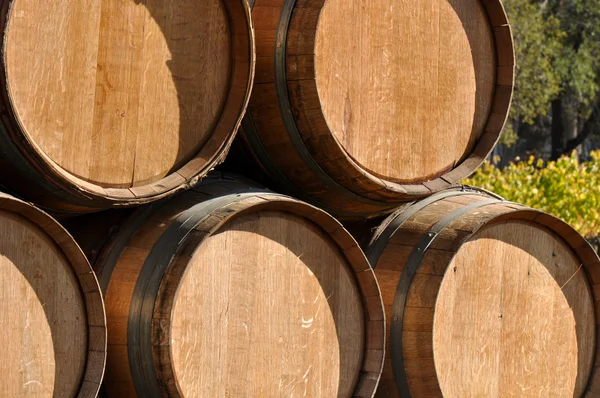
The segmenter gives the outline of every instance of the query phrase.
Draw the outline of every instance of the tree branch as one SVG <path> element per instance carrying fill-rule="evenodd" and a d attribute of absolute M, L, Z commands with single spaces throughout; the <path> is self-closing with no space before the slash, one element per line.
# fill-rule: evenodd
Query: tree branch
<path fill-rule="evenodd" d="M 600 118 L 600 109 L 599 104 L 597 101 L 592 113 L 584 125 L 582 130 L 580 134 L 575 138 L 568 141 L 565 148 L 562 153 L 564 156 L 569 154 L 585 141 L 588 137 L 594 130 L 594 128 Z"/>

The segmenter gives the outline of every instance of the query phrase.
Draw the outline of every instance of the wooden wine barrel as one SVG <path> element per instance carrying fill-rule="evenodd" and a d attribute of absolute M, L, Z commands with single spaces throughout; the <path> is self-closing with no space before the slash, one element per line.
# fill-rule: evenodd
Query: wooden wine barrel
<path fill-rule="evenodd" d="M 103 377 L 106 355 L 106 328 L 104 308 L 98 282 L 86 258 L 73 239 L 56 221 L 31 205 L 4 194 L 0 193 L 0 373 L 0 394 L 4 397 L 96 397 Z"/>
<path fill-rule="evenodd" d="M 352 217 L 390 211 L 400 202 L 407 202 L 451 186 L 475 170 L 495 145 L 507 117 L 513 89 L 514 59 L 511 32 L 500 0 L 441 0 L 436 2 L 333 0 L 255 0 L 252 13 L 257 43 L 257 62 L 255 84 L 243 128 L 246 145 L 269 175 L 295 196 L 312 202 L 339 216 Z"/>
<path fill-rule="evenodd" d="M 383 364 L 384 326 L 381 298 L 374 275 L 358 245 L 338 222 L 320 210 L 291 198 L 253 187 L 229 177 L 210 176 L 193 189 L 167 202 L 156 203 L 136 211 L 115 233 L 115 237 L 99 255 L 96 267 L 106 299 L 108 330 L 108 360 L 105 386 L 109 397 L 200 397 L 344 396 L 373 397 Z"/>
<path fill-rule="evenodd" d="M 385 220 L 375 234 L 366 252 L 380 284 L 386 313 L 388 347 L 378 397 L 481 397 L 502 396 L 535 397 L 544 396 L 594 397 L 600 395 L 600 357 L 596 355 L 600 289 L 600 261 L 583 237 L 562 221 L 542 212 L 509 202 L 486 192 L 469 188 L 456 188 L 442 192 L 403 208 Z"/>
<path fill-rule="evenodd" d="M 3 57 L 0 66 L 1 73 L 0 106 L 2 128 L 0 132 L 0 185 L 49 209 L 75 212 L 146 203 L 184 189 L 223 160 L 239 126 L 249 98 L 254 72 L 254 39 L 248 4 L 243 0 L 146 0 L 85 2 L 68 0 L 45 1 L 16 0 L 4 1 L 1 8 Z"/>

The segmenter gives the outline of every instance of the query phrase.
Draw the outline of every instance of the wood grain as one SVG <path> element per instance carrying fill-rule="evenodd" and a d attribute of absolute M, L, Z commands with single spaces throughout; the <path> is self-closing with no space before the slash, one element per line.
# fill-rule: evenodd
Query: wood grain
<path fill-rule="evenodd" d="M 208 239 L 193 255 L 174 299 L 171 332 L 171 346 L 175 377 L 182 396 L 315 396 L 350 396 L 354 390 L 363 359 L 365 331 L 361 300 L 354 278 L 344 258 L 319 229 L 299 217 L 280 213 L 261 212 L 237 219 Z"/>
<path fill-rule="evenodd" d="M 356 220 L 388 214 L 400 204 L 421 198 L 450 187 L 473 172 L 493 149 L 507 117 L 512 96 L 515 64 L 510 30 L 501 0 L 440 0 L 418 3 L 403 0 L 365 1 L 296 1 L 287 22 L 284 1 L 256 0 L 253 10 L 257 42 L 257 76 L 242 137 L 246 149 L 283 191 L 312 202 L 343 220 Z"/>
<path fill-rule="evenodd" d="M 399 283 L 411 254 L 417 252 L 419 243 L 430 233 L 433 226 L 454 213 L 457 217 L 437 233 L 418 264 L 408 290 L 400 293 L 406 295 L 402 328 L 402 356 L 406 383 L 413 397 L 516 396 L 581 396 L 597 387 L 588 384 L 598 363 L 597 350 L 597 319 L 600 290 L 592 286 L 598 281 L 600 261 L 584 238 L 559 219 L 521 205 L 500 200 L 471 209 L 459 216 L 456 212 L 467 206 L 490 200 L 490 194 L 476 189 L 466 193 L 457 188 L 456 194 L 432 202 L 415 213 L 399 226 L 394 226 L 393 220 L 415 205 L 406 206 L 382 222 L 366 250 L 368 256 L 373 256 L 378 241 L 384 238 L 387 243 L 374 265 L 381 289 L 387 320 L 388 349 L 378 397 L 402 397 L 393 369 L 390 345 L 397 335 L 390 336 L 392 323 L 398 320 L 397 312 L 393 311 Z"/>
<path fill-rule="evenodd" d="M 420 3 L 393 0 L 379 1 L 344 1 L 330 0 L 325 3 L 316 32 L 315 65 L 316 81 L 324 115 L 332 132 L 355 161 L 375 175 L 395 182 L 412 183 L 430 180 L 458 164 L 468 155 L 483 132 L 491 109 L 495 84 L 496 62 L 494 38 L 486 11 L 479 0 L 442 0 Z"/>
<path fill-rule="evenodd" d="M 463 245 L 450 264 L 441 286 L 435 307 L 434 334 L 433 340 L 437 373 L 441 389 L 445 397 L 462 397 L 466 394 L 491 397 L 510 396 L 581 396 L 585 389 L 592 366 L 596 336 L 595 332 L 594 305 L 587 280 L 578 260 L 567 246 L 553 234 L 531 225 L 513 221 L 505 224 L 491 225 L 478 232 Z"/>
<path fill-rule="evenodd" d="M 76 275 L 70 263 L 52 240 L 38 227 L 23 217 L 0 210 L 0 280 L 2 284 L 0 291 L 0 344 L 3 348 L 0 364 L 0 390 L 5 397 L 35 397 L 76 396 L 80 389 L 87 361 L 88 341 L 88 326 L 85 301 Z"/>
<path fill-rule="evenodd" d="M 0 15 L 3 26 L 0 45 L 5 49 L 0 67 L 0 110 L 4 115 L 0 137 L 0 167 L 7 172 L 0 176 L 2 185 L 47 208 L 71 212 L 89 212 L 115 207 L 134 206 L 167 197 L 188 188 L 191 182 L 204 176 L 225 158 L 239 127 L 249 99 L 254 75 L 254 35 L 249 6 L 245 0 L 212 0 L 201 2 L 186 0 L 104 0 L 89 6 L 64 0 L 40 4 L 32 0 L 16 0 L 2 5 Z"/>
<path fill-rule="evenodd" d="M 202 181 L 197 187 L 145 213 L 141 209 L 130 217 L 141 222 L 131 233 L 117 235 L 97 257 L 95 268 L 104 277 L 112 254 L 118 257 L 108 283 L 106 298 L 109 356 L 107 366 L 106 385 L 109 396 L 126 397 L 138 395 L 129 355 L 132 348 L 152 350 L 158 387 L 162 396 L 286 396 L 295 395 L 372 397 L 380 376 L 384 354 L 384 318 L 379 287 L 364 255 L 349 233 L 332 217 L 316 208 L 291 198 L 254 188 L 248 182 L 216 174 Z M 176 242 L 176 252 L 164 266 L 156 296 L 146 297 L 152 304 L 151 342 L 130 340 L 130 309 L 140 274 L 153 248 L 180 222 L 184 211 L 201 217 L 185 238 Z"/>
<path fill-rule="evenodd" d="M 6 61 L 10 94 L 20 122 L 30 138 L 47 156 L 68 172 L 87 181 L 107 187 L 133 187 L 156 181 L 189 160 L 207 141 L 220 115 L 229 89 L 231 65 L 231 40 L 227 13 L 220 0 L 198 2 L 187 0 L 172 2 L 157 0 L 104 0 L 91 5 L 65 0 L 41 3 L 30 0 L 13 1 L 6 41 Z"/>

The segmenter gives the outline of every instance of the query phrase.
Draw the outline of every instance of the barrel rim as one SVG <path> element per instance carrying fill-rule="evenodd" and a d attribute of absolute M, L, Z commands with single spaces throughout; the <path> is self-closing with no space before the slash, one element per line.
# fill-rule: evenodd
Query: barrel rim
<path fill-rule="evenodd" d="M 243 0 L 221 0 L 228 12 L 232 39 L 231 52 L 233 56 L 228 93 L 218 121 L 209 139 L 192 158 L 177 170 L 173 170 L 166 176 L 152 183 L 128 188 L 111 188 L 88 182 L 65 170 L 43 152 L 31 138 L 22 123 L 11 100 L 11 91 L 6 72 L 6 37 L 9 29 L 12 6 L 16 0 L 4 2 L 0 16 L 0 22 L 4 28 L 0 40 L 2 59 L 0 63 L 0 81 L 3 87 L 0 91 L 0 109 L 5 111 L 0 120 L 0 141 L 13 141 L 12 147 L 23 159 L 11 159 L 21 164 L 16 167 L 28 170 L 45 184 L 49 182 L 59 188 L 59 194 L 68 194 L 66 201 L 85 208 L 98 209 L 139 205 L 170 196 L 193 185 L 213 168 L 223 162 L 236 135 L 249 102 L 254 80 L 255 64 L 255 37 L 249 4 Z M 45 203 L 49 208 L 60 210 L 56 203 L 49 202 L 42 197 L 40 201 Z M 243 86 L 235 80 L 243 78 Z"/>
<path fill-rule="evenodd" d="M 496 200 L 487 204 L 502 204 L 510 206 L 513 211 L 492 215 L 484 221 L 479 224 L 466 236 L 459 242 L 448 264 L 452 261 L 462 246 L 482 229 L 488 226 L 504 222 L 525 221 L 532 224 L 536 224 L 553 233 L 569 247 L 574 255 L 580 260 L 587 279 L 596 310 L 595 316 L 596 335 L 599 329 L 599 320 L 597 315 L 600 310 L 600 289 L 594 289 L 595 285 L 600 284 L 600 258 L 589 242 L 572 227 L 560 219 L 542 211 L 506 201 L 497 195 L 483 189 L 472 187 L 467 187 L 473 190 L 467 194 L 487 196 L 493 196 Z M 401 228 L 402 223 L 394 227 L 392 222 L 418 201 L 400 209 L 385 220 L 367 247 L 366 252 L 373 268 L 375 268 L 381 254 L 393 236 Z M 393 323 L 389 338 L 392 345 L 396 341 L 400 341 L 400 352 L 394 357 L 394 349 L 390 349 L 396 387 L 401 396 L 412 397 L 403 365 L 402 344 L 402 329 L 394 331 Z M 405 300 L 402 304 L 402 297 L 406 298 L 409 289 L 401 289 L 401 283 L 399 282 L 395 295 L 392 311 L 394 316 L 392 321 L 402 323 L 405 306 Z M 600 375 L 600 356 L 597 351 L 598 341 L 595 339 L 595 346 L 592 351 L 594 356 L 585 392 L 591 391 L 593 380 L 596 373 Z M 382 251 L 376 250 L 378 240 L 384 240 L 385 244 Z M 415 246 L 413 253 L 423 253 L 428 249 Z M 422 238 L 434 239 L 438 235 L 429 236 L 427 232 Z M 442 195 L 446 190 L 431 197 L 445 198 Z M 416 212 L 422 210 L 437 200 L 433 200 Z M 405 277 L 405 273 L 403 269 L 400 281 Z M 459 211 L 469 206 L 463 206 L 456 211 Z M 453 192 L 465 192 L 457 190 L 456 186 Z M 394 228 L 390 235 L 389 230 Z M 405 269 L 409 267 L 407 262 Z"/>
<path fill-rule="evenodd" d="M 329 176 L 308 150 L 298 129 L 291 105 L 287 85 L 287 74 L 286 59 L 289 28 L 297 0 L 285 0 L 279 7 L 281 14 L 274 32 L 276 36 L 272 43 L 274 62 L 274 86 L 273 90 L 281 110 L 279 114 L 285 130 L 289 133 L 288 138 L 300 157 L 321 184 L 325 185 L 334 195 L 327 195 L 323 197 L 308 194 L 285 169 L 280 170 L 263 143 L 250 111 L 245 115 L 241 136 L 242 142 L 262 167 L 264 171 L 272 177 L 276 177 L 277 184 L 296 196 L 343 218 L 350 219 L 360 216 L 369 217 L 386 214 L 393 206 L 356 193 L 340 184 Z M 336 198 L 365 204 L 370 207 L 373 211 L 351 209 L 347 209 Z M 251 100 L 248 108 L 252 111 L 252 103 L 257 100 Z M 250 5 L 254 7 L 256 1 L 252 0 Z"/>
<path fill-rule="evenodd" d="M 30 221 L 46 234 L 48 238 L 52 241 L 69 262 L 78 280 L 79 284 L 86 307 L 88 330 L 88 338 L 86 367 L 82 377 L 78 396 L 92 398 L 97 396 L 103 378 L 106 361 L 107 343 L 106 317 L 103 297 L 96 277 L 86 257 L 73 238 L 60 224 L 47 214 L 31 204 L 0 192 L 0 209 L 17 214 Z"/>
<path fill-rule="evenodd" d="M 339 222 L 322 210 L 289 197 L 265 190 L 250 190 L 240 194 L 226 194 L 215 198 L 228 198 L 232 201 L 226 200 L 204 218 L 185 227 L 180 226 L 172 227 L 185 237 L 178 237 L 175 245 L 160 256 L 168 259 L 156 293 L 147 291 L 143 287 L 139 289 L 152 304 L 150 313 L 143 316 L 130 312 L 130 316 L 146 319 L 156 318 L 156 313 L 170 314 L 169 304 L 160 299 L 161 293 L 169 284 L 169 279 L 164 275 L 170 275 L 176 254 L 186 249 L 186 243 L 193 248 L 199 247 L 196 240 L 200 239 L 200 243 L 229 222 L 242 216 L 262 210 L 277 211 L 294 213 L 321 228 L 337 246 L 355 275 L 356 287 L 363 298 L 365 337 L 365 348 L 361 371 L 356 384 L 356 390 L 361 392 L 362 396 L 373 396 L 382 372 L 385 346 L 385 326 L 382 299 L 378 284 L 366 258 L 352 237 Z M 149 351 L 146 357 L 160 359 L 157 364 L 149 364 L 159 384 L 159 388 L 174 395 L 181 393 L 175 384 L 168 383 L 159 377 L 160 371 L 158 364 L 169 364 L 170 351 L 165 348 L 165 343 L 153 346 L 152 339 L 143 338 L 129 339 L 131 345 L 137 342 L 140 350 Z M 164 336 L 169 330 L 168 322 L 159 322 L 155 320 L 150 327 L 150 336 Z M 159 240 L 169 238 L 167 229 Z M 170 283 L 179 283 L 181 274 Z M 189 220 L 189 215 L 185 215 L 180 221 Z M 149 255 L 144 266 L 151 264 Z M 133 330 L 134 334 L 141 333 Z"/>
<path fill-rule="evenodd" d="M 194 231 L 202 231 L 194 236 L 190 235 L 178 248 L 176 253 L 186 249 L 186 243 L 195 250 L 201 245 L 203 241 L 221 229 L 229 223 L 241 217 L 262 211 L 279 211 L 293 214 L 305 219 L 320 228 L 338 247 L 355 276 L 356 288 L 363 298 L 363 303 L 365 335 L 363 361 L 362 368 L 356 384 L 356 390 L 364 394 L 366 389 L 365 385 L 370 386 L 373 391 L 367 391 L 367 395 L 373 395 L 377 387 L 371 383 L 375 379 L 379 380 L 383 367 L 383 361 L 385 348 L 383 304 L 378 284 L 366 259 L 351 236 L 338 221 L 317 208 L 280 194 L 262 192 L 255 196 L 249 197 L 220 208 L 217 212 L 212 213 L 213 219 L 208 219 L 204 227 L 196 226 Z M 166 355 L 170 356 L 172 351 L 156 350 L 154 355 L 160 355 L 167 360 Z M 185 270 L 177 281 L 177 287 L 172 297 L 175 297 L 185 274 Z M 379 324 L 381 339 L 373 339 L 372 333 L 377 333 L 374 329 Z M 369 289 L 376 292 L 369 296 L 365 296 Z M 165 309 L 158 306 L 154 309 L 155 313 Z M 176 381 L 177 392 L 182 391 Z M 168 306 L 169 317 L 173 306 Z M 223 215 L 214 215 L 221 210 Z M 158 327 L 162 326 L 162 322 L 157 322 Z M 238 211 L 233 209 L 239 206 Z"/>
<path fill-rule="evenodd" d="M 300 132 L 301 140 L 294 140 L 294 145 L 305 162 L 316 162 L 326 175 L 325 179 L 316 167 L 307 168 L 306 174 L 311 174 L 311 179 L 319 182 L 324 187 L 329 187 L 322 193 L 310 194 L 312 203 L 325 202 L 334 214 L 351 215 L 346 218 L 361 217 L 361 212 L 342 204 L 348 201 L 359 203 L 366 199 L 375 200 L 380 210 L 377 214 L 387 213 L 396 205 L 411 199 L 420 198 L 450 187 L 476 169 L 490 153 L 497 142 L 508 116 L 514 84 L 515 65 L 512 35 L 504 7 L 500 0 L 480 0 L 488 16 L 496 45 L 498 76 L 502 71 L 502 79 L 497 76 L 496 88 L 487 124 L 469 156 L 441 175 L 422 183 L 402 184 L 380 178 L 358 165 L 347 153 L 333 134 L 321 126 L 326 125 L 321 109 L 306 111 L 291 104 L 288 95 L 294 95 L 289 85 L 302 79 L 298 77 L 289 78 L 288 73 L 291 69 L 286 63 L 289 55 L 286 50 L 290 25 L 305 26 L 313 32 L 320 14 L 311 12 L 324 6 L 322 1 L 309 5 L 304 2 L 298 5 L 295 0 L 286 0 L 282 6 L 276 32 L 285 31 L 272 42 L 276 62 L 273 68 L 275 75 L 275 90 L 279 102 L 285 102 L 285 109 L 279 109 L 282 120 L 289 117 Z M 269 151 L 251 143 L 261 140 L 260 134 L 243 130 L 243 134 L 260 163 L 273 163 L 268 155 Z M 280 169 L 286 178 L 282 185 L 289 191 L 295 192 L 303 190 L 294 186 L 296 179 L 290 170 Z M 302 97 L 310 97 L 317 90 L 312 78 L 303 75 L 303 82 L 310 85 L 310 89 L 303 87 Z M 314 147 L 326 147 L 335 153 L 321 154 L 309 152 Z M 323 131 L 317 132 L 302 131 L 301 126 L 318 126 Z M 327 182 L 332 179 L 345 189 L 331 190 Z M 300 11 L 289 14 L 284 8 L 294 7 Z M 314 64 L 314 51 L 308 56 Z M 304 8 L 311 8 L 310 12 L 299 12 Z M 310 121 L 304 113 L 312 115 Z M 269 168 L 277 170 L 277 164 Z M 338 176 L 345 172 L 343 179 Z M 357 202 L 356 196 L 363 198 Z M 284 60 L 277 62 L 279 56 Z M 280 126 L 278 120 L 274 127 Z M 287 107 L 293 111 L 286 112 Z M 250 109 L 254 106 L 251 100 Z M 308 148 L 309 156 L 305 156 Z"/>
<path fill-rule="evenodd" d="M 480 0 L 488 17 L 494 41 L 496 53 L 496 83 L 488 120 L 470 154 L 449 169 L 431 177 L 420 178 L 423 182 L 398 181 L 369 170 L 352 157 L 330 128 L 327 119 L 323 114 L 322 107 L 317 110 L 318 116 L 329 129 L 329 134 L 324 135 L 325 139 L 333 139 L 340 150 L 345 156 L 340 158 L 339 162 L 346 162 L 360 174 L 361 180 L 366 180 L 382 189 L 401 195 L 417 196 L 437 192 L 454 184 L 466 177 L 483 163 L 484 159 L 489 155 L 497 143 L 508 117 L 514 89 L 515 75 L 515 56 L 513 35 L 503 3 L 499 0 Z M 309 26 L 315 22 L 307 19 L 301 22 Z M 321 103 L 321 97 L 316 83 L 314 88 Z M 307 140 L 312 139 L 306 132 L 302 137 Z M 498 76 L 500 71 L 504 71 L 502 82 Z M 313 53 L 316 54 L 316 38 Z M 329 171 L 337 165 L 329 165 Z M 321 124 L 312 121 L 311 125 L 317 125 Z"/>
<path fill-rule="evenodd" d="M 595 311 L 593 315 L 595 319 L 594 346 L 591 350 L 593 357 L 583 394 L 587 393 L 592 391 L 595 374 L 600 374 L 600 356 L 597 349 L 599 343 L 598 336 L 600 321 L 598 317 L 600 310 L 600 291 L 594 288 L 594 277 L 600 283 L 600 258 L 589 242 L 570 225 L 559 218 L 540 210 L 517 204 L 520 208 L 515 211 L 496 215 L 480 224 L 466 237 L 459 244 L 449 263 L 454 259 L 460 248 L 484 228 L 503 223 L 516 222 L 524 222 L 530 225 L 537 224 L 545 230 L 550 232 L 563 242 L 571 251 L 574 257 L 581 261 L 581 268 L 584 272 L 588 284 L 589 292 L 594 304 Z M 505 205 L 514 203 L 505 201 Z"/>

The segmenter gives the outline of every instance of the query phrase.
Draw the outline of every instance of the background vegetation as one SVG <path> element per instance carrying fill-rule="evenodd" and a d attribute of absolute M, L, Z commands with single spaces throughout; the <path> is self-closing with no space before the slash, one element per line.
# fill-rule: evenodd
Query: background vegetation
<path fill-rule="evenodd" d="M 531 156 L 525 161 L 511 162 L 502 169 L 497 167 L 491 162 L 487 162 L 470 178 L 464 181 L 465 184 L 481 187 L 494 192 L 508 200 L 539 209 L 563 219 L 590 240 L 595 238 L 600 230 L 600 151 L 592 151 L 590 155 L 590 161 L 580 162 L 575 152 L 569 157 L 562 157 L 555 161 L 547 161 Z"/>
<path fill-rule="evenodd" d="M 590 150 L 600 146 L 600 61 L 600 10 L 600 2 L 593 0 L 504 0 L 505 5 L 513 31 L 517 61 L 517 73 L 513 106 L 502 142 L 494 154 L 501 155 L 505 165 L 509 159 L 530 154 L 546 159 L 554 160 L 578 147 L 580 156 L 587 157 Z"/>
<path fill-rule="evenodd" d="M 517 62 L 517 71 L 512 109 L 499 146 L 495 149 L 492 157 L 470 178 L 463 183 L 488 189 L 511 201 L 521 203 L 557 216 L 573 226 L 599 249 L 600 245 L 600 150 L 600 87 L 600 0 L 504 0 L 513 32 Z"/>

